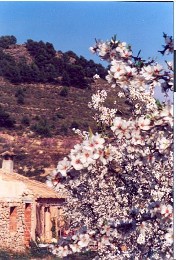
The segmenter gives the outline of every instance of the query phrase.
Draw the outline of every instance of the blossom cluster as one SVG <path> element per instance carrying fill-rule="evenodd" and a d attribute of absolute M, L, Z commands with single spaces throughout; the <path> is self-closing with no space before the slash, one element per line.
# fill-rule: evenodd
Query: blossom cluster
<path fill-rule="evenodd" d="M 168 70 L 166 70 L 159 64 L 153 60 L 146 61 L 141 59 L 137 54 L 137 57 L 133 56 L 131 48 L 127 43 L 118 41 L 117 41 L 115 37 L 110 40 L 104 43 L 100 41 L 97 41 L 95 46 L 90 48 L 93 53 L 97 53 L 102 59 L 108 60 L 110 64 L 110 68 L 106 77 L 107 81 L 114 87 L 119 86 L 126 97 L 131 99 L 133 102 L 146 104 L 146 106 L 141 108 L 141 113 L 152 111 L 156 109 L 154 94 L 156 86 L 160 86 L 166 97 L 168 96 L 168 91 L 173 89 L 173 67 L 172 62 L 167 62 Z M 173 50 L 173 42 L 172 38 L 164 34 L 166 45 L 166 50 L 172 52 Z"/>
<path fill-rule="evenodd" d="M 80 144 L 76 144 L 73 149 L 72 148 L 68 157 L 64 157 L 58 164 L 57 168 L 56 169 L 52 174 L 52 178 L 55 176 L 57 179 L 59 173 L 60 177 L 66 177 L 69 172 L 73 169 L 80 171 L 81 170 L 85 168 L 91 169 L 94 164 L 95 166 L 98 162 L 101 164 L 105 165 L 109 163 L 109 162 L 113 160 L 114 156 L 117 156 L 111 144 L 107 145 L 107 143 L 105 146 L 105 139 L 103 138 L 98 134 L 93 135 L 92 133 L 86 133 L 88 134 L 84 136 L 84 141 Z M 47 181 L 47 182 L 49 186 L 52 186 L 52 179 L 51 179 Z"/>
<path fill-rule="evenodd" d="M 82 138 L 82 142 L 74 146 L 69 155 L 59 162 L 56 169 L 48 178 L 48 184 L 56 190 L 63 186 L 68 191 L 67 203 L 65 207 L 65 216 L 69 219 L 71 233 L 50 250 L 60 257 L 86 250 L 96 250 L 97 255 L 94 259 L 108 260 L 113 259 L 171 259 L 173 254 L 172 246 L 173 242 L 173 234 L 172 230 L 173 220 L 173 105 L 166 100 L 163 104 L 157 103 L 154 97 L 154 88 L 159 85 L 167 98 L 168 91 L 172 90 L 173 72 L 172 62 L 167 62 L 167 70 L 154 61 L 144 61 L 138 56 L 134 57 L 131 47 L 124 42 L 117 41 L 114 36 L 109 42 L 96 41 L 95 46 L 90 49 L 111 64 L 106 79 L 114 87 L 120 87 L 121 91 L 119 95 L 127 98 L 131 103 L 133 108 L 128 119 L 116 115 L 116 109 L 110 109 L 104 105 L 108 93 L 102 89 L 92 96 L 92 100 L 88 105 L 96 111 L 95 120 L 108 126 L 110 135 L 97 133 L 77 131 Z M 169 50 L 172 52 L 172 38 L 164 34 L 164 38 L 166 42 L 165 52 Z"/>
<path fill-rule="evenodd" d="M 163 47 L 165 48 L 161 51 L 159 51 L 160 53 L 164 55 L 165 54 L 169 54 L 174 52 L 174 44 L 172 36 L 168 36 L 167 34 L 163 33 L 163 36 L 165 41 L 165 45 Z"/>
<path fill-rule="evenodd" d="M 93 93 L 91 102 L 88 103 L 88 107 L 93 109 L 98 112 L 96 113 L 95 113 L 93 118 L 95 119 L 97 123 L 101 123 L 105 125 L 109 126 L 112 124 L 112 120 L 113 120 L 116 114 L 117 110 L 118 109 L 113 108 L 109 108 L 104 105 L 104 103 L 107 97 L 107 93 L 106 90 L 98 90 L 97 93 L 94 94 Z"/>
<path fill-rule="evenodd" d="M 116 36 L 115 36 L 109 41 L 103 42 L 99 40 L 97 42 L 96 40 L 96 45 L 94 47 L 90 47 L 90 51 L 93 53 L 98 53 L 98 54 L 101 58 L 109 61 L 111 59 L 118 59 L 120 58 L 126 60 L 124 59 L 128 59 L 132 57 L 132 53 L 131 46 L 129 45 L 125 42 L 121 42 L 116 40 Z"/>

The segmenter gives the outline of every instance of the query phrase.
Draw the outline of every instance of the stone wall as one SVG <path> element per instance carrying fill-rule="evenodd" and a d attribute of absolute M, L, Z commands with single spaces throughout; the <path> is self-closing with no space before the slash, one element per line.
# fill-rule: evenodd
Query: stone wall
<path fill-rule="evenodd" d="M 5 250 L 17 252 L 21 252 L 25 251 L 29 244 L 31 240 L 35 241 L 36 239 L 37 224 L 36 213 L 36 206 L 40 206 L 40 225 L 41 227 L 40 236 L 39 236 L 42 242 L 51 242 L 51 238 L 55 237 L 51 230 L 52 226 L 52 221 L 56 222 L 55 223 L 55 234 L 57 238 L 64 229 L 65 224 L 63 218 L 62 207 L 65 201 L 64 199 L 39 199 L 36 201 L 30 197 L 31 198 L 25 197 L 27 198 L 12 199 L 14 198 L 4 199 L 0 199 L 0 248 Z M 57 209 L 60 208 L 60 210 Z"/>
<path fill-rule="evenodd" d="M 0 247 L 3 249 L 9 250 L 17 252 L 18 251 L 24 251 L 29 244 L 30 239 L 31 227 L 31 213 L 33 206 L 33 204 L 21 202 L 19 201 L 14 202 L 6 201 L 0 201 Z"/>

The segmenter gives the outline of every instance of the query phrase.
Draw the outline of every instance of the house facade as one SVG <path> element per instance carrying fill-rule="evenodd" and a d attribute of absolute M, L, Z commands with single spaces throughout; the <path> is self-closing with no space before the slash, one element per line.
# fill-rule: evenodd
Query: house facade
<path fill-rule="evenodd" d="M 2 154 L 3 158 L 2 169 L 0 169 L 0 248 L 17 252 L 25 251 L 30 245 L 30 241 L 51 242 L 53 238 L 57 239 L 64 229 L 63 206 L 66 201 L 66 197 L 63 192 L 56 192 L 45 184 L 38 181 L 32 180 L 19 174 L 13 172 L 13 155 L 7 151 L 6 153 Z"/>

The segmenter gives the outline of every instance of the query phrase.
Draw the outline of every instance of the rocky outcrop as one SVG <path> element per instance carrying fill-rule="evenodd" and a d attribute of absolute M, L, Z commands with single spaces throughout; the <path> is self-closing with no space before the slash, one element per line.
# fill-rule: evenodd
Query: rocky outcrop
<path fill-rule="evenodd" d="M 27 50 L 25 44 L 18 45 L 16 44 L 14 45 L 10 45 L 8 49 L 3 49 L 4 53 L 11 55 L 15 60 L 17 62 L 18 62 L 24 59 L 24 57 L 27 64 L 31 64 L 33 61 L 33 59 Z"/>

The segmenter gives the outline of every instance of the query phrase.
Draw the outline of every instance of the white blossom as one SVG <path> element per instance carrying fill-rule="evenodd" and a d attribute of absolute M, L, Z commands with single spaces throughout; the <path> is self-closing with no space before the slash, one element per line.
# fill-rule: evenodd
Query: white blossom
<path fill-rule="evenodd" d="M 168 89 L 172 90 L 173 73 L 171 63 L 167 63 L 167 71 L 158 63 L 151 61 L 143 63 L 139 66 L 133 56 L 131 47 L 125 42 L 119 42 L 115 37 L 110 41 L 103 42 L 98 40 L 95 46 L 90 48 L 92 52 L 98 54 L 100 58 L 109 62 L 110 66 L 106 79 L 111 86 L 118 87 L 117 97 L 126 98 L 131 106 L 131 110 L 127 116 L 117 116 L 119 99 L 113 102 L 113 108 L 105 105 L 108 95 L 108 90 L 99 90 L 93 95 L 88 107 L 95 110 L 94 120 L 102 127 L 102 133 L 84 132 L 78 129 L 74 131 L 83 139 L 79 144 L 75 145 L 68 155 L 58 163 L 57 169 L 48 177 L 47 184 L 55 189 L 57 184 L 59 192 L 62 188 L 67 190 L 68 198 L 64 207 L 66 220 L 68 218 L 70 225 L 67 235 L 72 231 L 71 236 L 64 240 L 63 246 L 55 247 L 51 249 L 54 254 L 62 257 L 74 253 L 87 250 L 92 250 L 92 246 L 96 248 L 97 258 L 102 260 L 117 259 L 121 260 L 135 258 L 142 259 L 152 254 L 152 259 L 171 259 L 173 252 L 172 246 L 173 240 L 172 226 L 173 222 L 173 189 L 173 106 L 166 99 L 164 103 L 157 104 L 154 95 L 156 86 L 161 87 L 166 97 Z M 165 35 L 163 35 L 171 53 L 173 43 L 172 38 Z M 65 178 L 58 180 L 58 175 Z M 63 187 L 59 186 L 58 182 L 62 182 Z"/>

